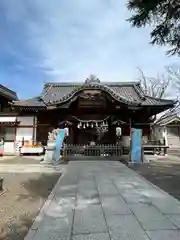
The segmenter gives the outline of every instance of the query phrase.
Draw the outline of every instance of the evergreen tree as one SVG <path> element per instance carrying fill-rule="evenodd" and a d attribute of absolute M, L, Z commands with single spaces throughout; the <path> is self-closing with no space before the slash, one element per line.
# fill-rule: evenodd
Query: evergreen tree
<path fill-rule="evenodd" d="M 161 45 L 161 46 L 166 45 L 170 47 L 168 54 L 174 55 L 176 54 L 180 56 L 180 0 L 129 0 L 127 5 L 128 9 L 135 13 L 127 20 L 135 27 L 143 27 L 149 24 L 152 28 L 151 35 L 151 43 Z"/>

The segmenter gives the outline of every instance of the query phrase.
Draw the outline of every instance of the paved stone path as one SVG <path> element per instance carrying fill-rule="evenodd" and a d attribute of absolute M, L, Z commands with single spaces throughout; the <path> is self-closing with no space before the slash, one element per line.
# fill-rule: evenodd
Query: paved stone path
<path fill-rule="evenodd" d="M 142 178 L 132 170 L 117 162 L 112 162 L 108 161 L 104 162 L 86 162 L 81 161 L 77 162 L 70 162 L 65 171 L 64 175 L 57 184 L 49 199 L 40 213 L 25 240 L 118 240 L 180 240 L 180 202 Z"/>

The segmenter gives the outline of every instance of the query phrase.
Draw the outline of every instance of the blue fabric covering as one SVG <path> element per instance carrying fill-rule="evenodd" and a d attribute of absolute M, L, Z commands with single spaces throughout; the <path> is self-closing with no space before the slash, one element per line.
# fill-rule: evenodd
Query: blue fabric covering
<path fill-rule="evenodd" d="M 60 129 L 57 136 L 55 151 L 54 156 L 56 162 L 59 161 L 60 155 L 60 151 L 62 147 L 63 141 L 65 137 L 65 129 Z"/>
<path fill-rule="evenodd" d="M 132 128 L 132 132 L 131 147 L 131 161 L 134 163 L 141 163 L 142 161 L 142 129 L 140 129 Z"/>

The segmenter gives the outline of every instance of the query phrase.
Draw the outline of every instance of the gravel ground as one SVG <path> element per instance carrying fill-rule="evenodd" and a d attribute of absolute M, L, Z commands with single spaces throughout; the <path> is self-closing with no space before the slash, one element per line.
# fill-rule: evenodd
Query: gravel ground
<path fill-rule="evenodd" d="M 4 178 L 4 193 L 0 195 L 0 240 L 23 240 L 27 233 L 29 228 L 32 224 L 39 211 L 56 183 L 60 176 L 60 173 L 53 173 L 49 174 L 39 173 L 4 173 L 0 173 L 0 176 Z"/>
<path fill-rule="evenodd" d="M 7 157 L 8 156 L 0 158 L 0 165 L 3 164 L 26 164 L 24 165 L 29 164 L 39 164 L 41 159 L 44 157 L 42 156 L 21 156 Z"/>
<path fill-rule="evenodd" d="M 142 176 L 168 193 L 179 200 L 180 200 L 180 165 L 179 163 L 161 162 L 149 162 L 151 163 L 146 163 L 134 165 L 129 165 L 129 167 L 137 172 Z"/>

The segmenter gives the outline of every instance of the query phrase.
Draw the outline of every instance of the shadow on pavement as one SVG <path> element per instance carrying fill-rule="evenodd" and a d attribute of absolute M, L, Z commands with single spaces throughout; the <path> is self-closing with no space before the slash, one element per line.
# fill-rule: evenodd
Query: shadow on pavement
<path fill-rule="evenodd" d="M 26 194 L 28 195 L 22 195 L 18 196 L 21 198 L 25 198 L 29 196 L 30 196 L 33 201 L 33 198 L 41 198 L 46 199 L 47 197 L 51 192 L 56 183 L 60 177 L 62 175 L 59 173 L 52 173 L 50 174 L 42 174 L 39 178 L 35 179 L 30 179 L 27 181 L 21 183 L 28 193 Z"/>
<path fill-rule="evenodd" d="M 162 162 L 164 163 L 148 163 L 133 165 L 129 165 L 130 168 L 134 170 L 146 179 L 159 187 L 171 195 L 179 200 L 180 200 L 180 164 L 176 164 L 166 163 Z"/>

